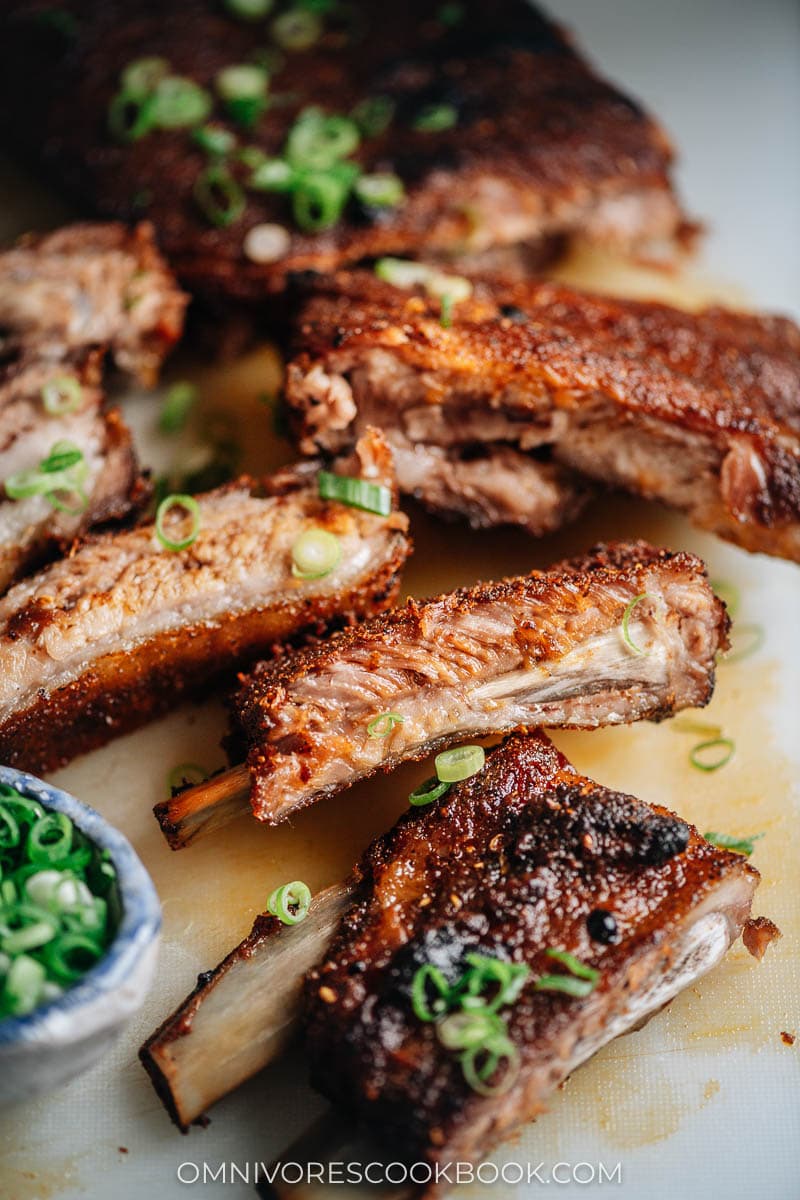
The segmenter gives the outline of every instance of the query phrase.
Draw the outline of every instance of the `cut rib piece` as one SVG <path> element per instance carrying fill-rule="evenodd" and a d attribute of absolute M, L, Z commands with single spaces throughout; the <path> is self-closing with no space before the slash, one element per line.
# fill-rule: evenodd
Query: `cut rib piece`
<path fill-rule="evenodd" d="M 83 0 L 67 55 L 60 37 L 21 0 L 13 0 L 0 14 L 0 120 L 6 140 L 102 216 L 151 218 L 172 264 L 192 290 L 251 301 L 283 288 L 289 272 L 311 268 L 324 270 L 387 253 L 478 254 L 531 242 L 539 255 L 576 236 L 628 249 L 675 238 L 685 224 L 669 180 L 672 150 L 665 132 L 639 105 L 594 73 L 559 28 L 523 0 L 482 0 L 465 5 L 456 23 L 439 20 L 427 0 L 386 7 L 362 0 L 313 14 L 323 29 L 305 50 L 279 54 L 268 22 L 240 21 L 214 0 L 140 0 L 135 9 L 105 0 Z M 300 112 L 315 106 L 341 118 L 361 105 L 362 138 L 344 164 L 370 174 L 396 172 L 405 187 L 405 202 L 393 207 L 346 196 L 341 218 L 314 210 L 301 227 L 294 218 L 301 207 L 290 190 L 250 185 L 254 152 L 278 157 Z M 242 193 L 219 197 L 219 211 L 206 216 L 197 200 L 209 162 L 188 127 L 163 129 L 145 113 L 135 136 L 115 138 L 109 129 L 109 110 L 126 67 L 154 55 L 207 90 L 213 120 L 251 152 L 250 166 L 231 153 L 224 162 Z M 215 81 L 222 68 L 269 59 L 269 117 L 243 130 L 220 99 Z M 262 224 L 282 227 L 263 253 L 248 254 L 248 231 Z M 391 119 L 365 133 L 364 102 L 376 102 Z M 343 176 L 322 172 L 336 209 Z"/>
<path fill-rule="evenodd" d="M 395 509 L 385 518 L 319 499 L 315 465 L 304 464 L 257 485 L 246 478 L 200 497 L 200 531 L 191 546 L 175 553 L 161 546 L 151 521 L 127 531 L 87 538 L 70 556 L 17 585 L 0 601 L 0 760 L 36 772 L 47 770 L 140 724 L 261 655 L 277 651 L 284 643 L 381 610 L 393 599 L 409 547 L 406 518 Z M 302 579 L 293 576 L 291 549 L 300 533 L 319 526 L 340 538 L 341 560 L 324 578 Z M 393 487 L 391 458 L 381 437 L 372 431 L 359 441 L 355 458 L 341 465 L 344 471 Z"/>
<path fill-rule="evenodd" d="M 676 953 L 674 975 L 666 969 L 661 993 L 651 977 L 652 996 L 666 1002 L 671 983 L 683 985 L 682 967 L 693 977 L 711 964 L 718 950 L 739 931 L 757 875 L 742 859 L 714 849 L 693 834 L 685 852 L 689 828 L 669 814 L 606 791 L 578 775 L 542 734 L 514 738 L 490 754 L 484 771 L 467 784 L 455 786 L 446 801 L 403 817 L 396 829 L 375 843 L 349 880 L 317 895 L 303 924 L 286 928 L 269 916 L 258 916 L 251 932 L 214 971 L 199 976 L 197 987 L 141 1048 L 140 1056 L 172 1118 L 184 1130 L 236 1086 L 270 1063 L 286 1045 L 300 1018 L 300 974 L 314 964 L 338 977 L 346 956 L 348 973 L 372 992 L 395 945 L 391 930 L 393 905 L 409 908 L 408 936 L 424 944 L 432 959 L 446 952 L 440 908 L 455 919 L 457 908 L 442 901 L 451 884 L 462 887 L 461 873 L 471 864 L 474 875 L 466 923 L 477 932 L 487 926 L 478 914 L 477 889 L 502 880 L 503 852 L 516 835 L 514 867 L 532 848 L 522 839 L 542 821 L 542 871 L 550 864 L 556 869 L 546 888 L 527 878 L 519 882 L 521 900 L 502 910 L 521 920 L 529 913 L 531 931 L 543 933 L 543 906 L 555 895 L 553 922 L 560 921 L 575 878 L 564 871 L 578 839 L 588 882 L 580 885 L 574 932 L 583 954 L 587 935 L 581 928 L 592 885 L 592 912 L 603 906 L 610 910 L 627 947 L 649 927 L 654 942 L 660 928 L 671 935 L 668 948 Z M 697 923 L 682 943 L 669 926 L 667 892 L 663 892 L 660 910 L 652 903 L 666 876 L 676 884 L 675 914 L 694 891 Z M 375 914 L 375 937 L 362 966 L 355 966 L 350 937 L 364 930 L 364 914 Z M 310 986 L 312 1054 L 315 1046 L 315 1017 L 321 974 L 317 971 Z M 430 936 L 426 935 L 427 896 L 435 897 Z M 716 920 L 710 910 L 727 906 L 725 922 Z M 564 796 L 576 797 L 571 815 L 566 812 Z M 339 922 L 355 900 L 358 905 L 345 924 Z M 565 822 L 567 839 L 561 847 L 559 820 Z M 339 925 L 335 954 L 328 950 Z M 708 905 L 710 919 L 704 924 L 702 905 Z M 463 937 L 457 938 L 455 955 L 464 948 Z M 334 1012 L 335 1029 L 342 1030 L 337 1008 Z M 705 879 L 692 867 L 704 863 Z M 345 1080 L 356 1071 L 348 1063 Z M 336 1063 L 348 1052 L 338 1048 Z M 622 884 L 618 902 L 613 887 Z M 355 997 L 360 1022 L 361 997 Z M 601 805 L 609 802 L 607 821 Z M 489 914 L 494 893 L 484 907 Z M 694 962 L 688 948 L 698 949 Z"/>
<path fill-rule="evenodd" d="M 75 225 L 41 237 L 29 237 L 0 255 L 0 482 L 22 471 L 36 470 L 59 442 L 68 442 L 83 453 L 83 497 L 68 498 L 63 508 L 43 494 L 0 501 L 0 591 L 84 530 L 126 515 L 141 504 L 150 491 L 140 476 L 128 430 L 116 410 L 106 410 L 101 389 L 103 356 L 109 349 L 117 366 L 147 384 L 154 383 L 162 360 L 181 332 L 185 301 L 154 247 L 150 230 L 143 225 L 131 233 L 119 225 Z M 55 389 L 55 407 L 66 411 L 53 413 L 44 405 L 49 389 Z"/>
<path fill-rule="evenodd" d="M 308 978 L 306 1040 L 314 1084 L 341 1108 L 359 1117 L 395 1160 L 435 1164 L 477 1160 L 543 1110 L 550 1094 L 568 1074 L 613 1038 L 637 1026 L 719 962 L 747 919 L 759 875 L 742 856 L 718 849 L 668 811 L 606 789 L 577 774 L 542 736 L 512 737 L 490 755 L 482 772 L 454 788 L 429 810 L 411 810 L 388 835 L 376 841 L 361 861 L 358 894 L 322 964 Z M 499 1093 L 482 1096 L 467 1083 L 458 1054 L 441 1045 L 438 1023 L 421 1021 L 412 1006 L 411 985 L 420 967 L 436 966 L 450 987 L 461 977 L 470 952 L 528 966 L 531 975 L 514 1003 L 499 1010 L 519 1058 L 519 1071 L 488 1077 Z M 551 949 L 571 954 L 599 974 L 595 988 L 583 997 L 535 988 L 537 979 L 567 971 L 546 954 Z M 421 1190 L 427 1198 L 442 1190 L 431 1185 Z"/>
<path fill-rule="evenodd" d="M 726 646 L 728 622 L 722 603 L 713 595 L 701 560 L 636 543 L 599 547 L 587 557 L 523 577 L 464 589 L 427 601 L 415 602 L 277 662 L 258 665 L 235 698 L 233 751 L 246 747 L 250 802 L 256 818 L 274 825 L 300 808 L 372 774 L 430 754 L 453 743 L 537 725 L 588 727 L 664 717 L 680 708 L 706 704 L 713 690 L 715 654 Z M 157 807 L 156 813 L 174 849 L 186 845 L 210 822 L 220 824 L 219 797 L 200 785 Z M 370 736 L 370 721 L 389 711 L 401 719 L 383 736 Z M 239 768 L 232 783 L 237 795 L 246 798 L 248 781 Z"/>
<path fill-rule="evenodd" d="M 567 481 L 581 476 L 663 501 L 687 513 L 699 525 L 747 548 L 800 561 L 800 329 L 789 320 L 711 309 L 691 315 L 665 305 L 595 296 L 550 282 L 480 283 L 471 298 L 455 305 L 451 325 L 443 328 L 439 300 L 397 289 L 362 271 L 318 282 L 298 316 L 285 390 L 303 451 L 340 449 L 367 420 L 382 425 L 395 452 L 400 486 L 438 512 L 465 513 L 479 524 L 509 522 L 537 528 L 536 500 L 526 523 L 526 491 L 504 489 L 506 503 L 495 503 L 506 455 L 526 461 L 528 473 L 558 470 Z M 450 484 L 467 463 L 468 485 Z"/>

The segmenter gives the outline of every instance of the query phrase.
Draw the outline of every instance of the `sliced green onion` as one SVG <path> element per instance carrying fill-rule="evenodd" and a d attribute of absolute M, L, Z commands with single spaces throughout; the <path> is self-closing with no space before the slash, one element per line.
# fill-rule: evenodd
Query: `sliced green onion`
<path fill-rule="evenodd" d="M 456 125 L 458 120 L 458 113 L 454 106 L 450 104 L 429 105 L 418 114 L 413 123 L 413 129 L 419 132 L 441 132 L 450 129 Z"/>
<path fill-rule="evenodd" d="M 370 207 L 395 207 L 403 201 L 405 193 L 402 180 L 396 175 L 392 173 L 377 173 L 362 175 L 354 184 L 354 191 L 357 198 L 363 204 Z"/>
<path fill-rule="evenodd" d="M 230 13 L 240 19 L 248 21 L 256 21 L 268 15 L 274 6 L 274 0 L 225 0 L 225 4 Z"/>
<path fill-rule="evenodd" d="M 450 275 L 439 271 L 431 270 L 425 283 L 426 290 L 430 295 L 444 300 L 447 296 L 453 304 L 468 299 L 472 294 L 473 286 L 470 280 L 465 277 L 457 275 Z"/>
<path fill-rule="evenodd" d="M 26 850 L 29 860 L 35 863 L 58 864 L 68 856 L 72 848 L 73 840 L 73 823 L 64 813 L 51 812 L 38 820 L 31 828 L 28 834 Z"/>
<path fill-rule="evenodd" d="M 194 199 L 203 213 L 211 223 L 219 227 L 227 227 L 240 218 L 246 208 L 246 200 L 243 190 L 227 169 L 221 163 L 208 167 L 198 175 L 193 188 Z"/>
<path fill-rule="evenodd" d="M 187 381 L 179 381 L 170 386 L 168 390 L 158 418 L 158 427 L 161 432 L 169 434 L 176 433 L 184 428 L 190 412 L 197 400 L 198 391 L 195 385 Z"/>
<path fill-rule="evenodd" d="M 445 794 L 449 789 L 450 784 L 439 782 L 435 776 L 424 782 L 408 795 L 409 805 L 416 807 L 422 807 L 432 803 Z"/>
<path fill-rule="evenodd" d="M 0 1003 L 0 1012 L 18 1016 L 24 1015 L 32 1011 L 38 1005 L 45 978 L 45 968 L 36 960 L 26 955 L 20 955 L 13 960 L 5 978 Z"/>
<path fill-rule="evenodd" d="M 712 590 L 725 604 L 728 612 L 731 617 L 735 617 L 740 606 L 741 598 L 741 593 L 738 587 L 732 583 L 724 580 L 711 580 L 710 583 Z"/>
<path fill-rule="evenodd" d="M 175 552 L 184 550 L 195 542 L 199 534 L 201 522 L 200 506 L 194 497 L 184 494 L 173 494 L 164 498 L 158 506 L 155 519 L 155 532 L 160 543 L 168 550 Z M 188 531 L 182 538 L 172 538 L 165 532 L 165 523 L 167 516 L 173 509 L 183 509 L 188 515 L 190 519 L 190 526 Z"/>
<path fill-rule="evenodd" d="M 69 932 L 57 936 L 45 945 L 40 954 L 49 972 L 56 982 L 67 984 L 74 983 L 96 964 L 102 956 L 103 948 L 90 936 L 77 932 Z"/>
<path fill-rule="evenodd" d="M 385 739 L 390 735 L 396 725 L 401 725 L 405 723 L 405 717 L 398 713 L 389 711 L 380 714 L 372 719 L 367 726 L 367 730 L 368 736 L 372 739 Z"/>
<path fill-rule="evenodd" d="M 267 911 L 275 916 L 285 925 L 293 925 L 299 923 L 307 916 L 311 900 L 311 891 L 303 881 L 294 881 L 277 888 L 270 894 L 267 903 Z"/>
<path fill-rule="evenodd" d="M 114 138 L 118 141 L 127 143 L 137 141 L 151 131 L 155 127 L 156 107 L 154 95 L 138 96 L 125 91 L 120 91 L 112 99 L 109 106 L 107 121 L 109 130 Z"/>
<path fill-rule="evenodd" d="M 231 153 L 236 148 L 236 136 L 222 125 L 209 123 L 192 131 L 192 140 L 211 158 L 222 158 Z"/>
<path fill-rule="evenodd" d="M 624 610 L 621 627 L 621 632 L 622 638 L 625 644 L 631 652 L 637 655 L 643 655 L 646 651 L 635 643 L 630 636 L 629 627 L 631 616 L 635 608 L 644 600 L 653 598 L 646 592 L 638 595 L 631 600 Z"/>
<path fill-rule="evenodd" d="M 482 770 L 485 763 L 485 752 L 482 747 L 475 745 L 467 745 L 450 749 L 439 753 L 434 759 L 437 778 L 440 782 L 449 784 L 467 779 Z"/>
<path fill-rule="evenodd" d="M 170 793 L 200 784 L 209 778 L 209 772 L 202 766 L 195 763 L 183 763 L 174 767 L 169 773 L 167 780 L 168 789 Z"/>
<path fill-rule="evenodd" d="M 20 828 L 18 822 L 12 813 L 5 805 L 0 805 L 0 848 L 13 848 L 20 844 L 21 838 Z"/>
<path fill-rule="evenodd" d="M 284 193 L 290 191 L 295 181 L 295 173 L 292 167 L 282 158 L 266 158 L 262 156 L 262 161 L 255 165 L 247 185 L 253 190 Z"/>
<path fill-rule="evenodd" d="M 520 1066 L 520 1053 L 508 1037 L 504 1037 L 494 1048 L 487 1044 L 467 1050 L 460 1058 L 460 1064 L 466 1081 L 470 1088 L 481 1095 L 489 1097 L 501 1095 L 509 1091 L 518 1077 Z M 505 1064 L 502 1077 L 498 1083 L 493 1085 L 488 1082 L 502 1065 Z M 484 1060 L 480 1063 L 481 1056 L 485 1056 Z"/>
<path fill-rule="evenodd" d="M 322 578 L 335 569 L 341 558 L 342 550 L 340 541 L 332 532 L 316 527 L 312 527 L 301 534 L 294 543 L 291 550 L 292 564 L 292 574 L 297 578 L 308 580 Z"/>
<path fill-rule="evenodd" d="M 291 165 L 303 169 L 323 171 L 350 155 L 358 148 L 360 137 L 357 125 L 349 118 L 338 115 L 326 115 L 320 108 L 310 107 L 301 112 L 289 132 L 286 145 L 286 157 Z"/>
<path fill-rule="evenodd" d="M 166 77 L 159 82 L 153 94 L 153 118 L 156 125 L 165 130 L 174 130 L 199 124 L 206 120 L 212 108 L 212 98 L 206 90 L 191 79 L 176 75 Z"/>
<path fill-rule="evenodd" d="M 238 123 L 246 128 L 252 128 L 267 107 L 268 74 L 263 68 L 254 64 L 238 64 L 225 68 L 216 75 L 215 84 L 217 91 L 223 100 L 228 112 Z"/>
<path fill-rule="evenodd" d="M 432 964 L 426 963 L 417 970 L 412 980 L 411 993 L 411 1001 L 413 1010 L 418 1019 L 425 1022 L 435 1021 L 447 1010 L 450 988 L 441 970 Z M 431 1003 L 429 996 L 431 990 L 435 994 Z"/>
<path fill-rule="evenodd" d="M 5 908 L 0 916 L 0 950 L 13 957 L 19 954 L 39 949 L 53 939 L 58 929 L 58 921 L 45 909 L 33 904 L 21 902 Z"/>
<path fill-rule="evenodd" d="M 427 285 L 432 273 L 432 267 L 411 261 L 389 257 L 385 257 L 376 261 L 374 270 L 377 277 L 397 287 L 404 288 L 409 288 L 419 285 Z"/>
<path fill-rule="evenodd" d="M 302 51 L 308 49 L 318 41 L 323 31 L 323 26 L 316 14 L 298 7 L 291 9 L 277 17 L 272 23 L 271 28 L 272 37 L 280 48 L 287 51 Z"/>
<path fill-rule="evenodd" d="M 586 964 L 569 952 L 550 948 L 545 950 L 546 956 L 558 962 L 567 968 L 572 975 L 596 984 L 600 976 L 600 972 Z"/>
<path fill-rule="evenodd" d="M 669 723 L 669 727 L 675 732 L 698 735 L 709 738 L 718 738 L 722 733 L 722 727 L 720 726 L 690 718 L 680 717 L 674 719 Z"/>
<path fill-rule="evenodd" d="M 121 90 L 134 97 L 141 98 L 149 96 L 156 88 L 160 81 L 168 75 L 170 70 L 170 64 L 165 58 L 154 56 L 137 59 L 131 62 L 123 70 L 120 77 Z"/>
<path fill-rule="evenodd" d="M 38 469 L 26 470 L 9 476 L 4 485 L 6 493 L 11 499 L 18 500 L 41 494 L 56 508 L 73 513 L 84 511 L 88 504 L 88 498 L 81 488 L 89 471 L 82 451 L 72 443 L 64 440 L 56 443 L 52 448 L 49 456 L 40 462 Z M 60 494 L 78 496 L 81 505 L 71 508 L 58 498 Z"/>
<path fill-rule="evenodd" d="M 83 389 L 79 380 L 73 376 L 61 375 L 50 380 L 41 388 L 41 395 L 44 409 L 50 416 L 62 416 L 76 411 L 80 406 L 83 394 Z"/>
<path fill-rule="evenodd" d="M 590 995 L 596 985 L 588 980 L 579 978 L 569 975 L 555 975 L 545 974 L 538 978 L 534 985 L 536 991 L 551 991 L 563 993 L 578 998 L 583 998 Z"/>
<path fill-rule="evenodd" d="M 462 1008 L 474 1008 L 479 1004 L 494 1013 L 500 1008 L 515 1002 L 530 976 L 530 968 L 525 964 L 517 964 L 505 960 L 469 952 L 466 956 L 467 968 L 457 988 Z M 491 995 L 485 995 L 488 987 Z"/>
<path fill-rule="evenodd" d="M 437 1027 L 437 1038 L 447 1050 L 465 1050 L 482 1046 L 492 1034 L 505 1034 L 505 1024 L 502 1019 L 487 1010 L 479 1010 L 453 1012 L 440 1021 Z"/>
<path fill-rule="evenodd" d="M 452 325 L 453 303 L 454 304 L 452 295 L 446 294 L 441 297 L 440 323 L 443 328 L 450 328 Z"/>
<path fill-rule="evenodd" d="M 716 737 L 698 743 L 689 754 L 689 760 L 692 766 L 705 772 L 713 772 L 726 765 L 733 756 L 735 749 L 735 743 L 732 739 L 725 737 Z"/>
<path fill-rule="evenodd" d="M 718 832 L 710 831 L 703 835 L 706 841 L 718 847 L 749 857 L 754 851 L 756 841 L 761 839 L 765 836 L 764 832 L 740 838 Z"/>
<path fill-rule="evenodd" d="M 0 792 L 0 805 L 8 812 L 12 814 L 19 828 L 21 841 L 22 830 L 27 830 L 41 818 L 45 815 L 45 809 L 37 802 L 12 791 L 11 795 Z M 4 845 L 0 839 L 0 846 Z"/>
<path fill-rule="evenodd" d="M 393 118 L 395 110 L 395 103 L 389 96 L 377 95 L 361 100 L 352 110 L 351 116 L 365 137 L 375 137 L 383 133 L 389 126 Z"/>
<path fill-rule="evenodd" d="M 247 258 L 256 263 L 263 264 L 275 262 L 285 257 L 291 246 L 291 234 L 284 226 L 274 223 L 262 223 L 254 226 L 247 232 L 243 241 L 243 251 Z"/>
<path fill-rule="evenodd" d="M 765 630 L 763 626 L 757 623 L 737 623 L 734 627 L 734 645 L 731 651 L 721 657 L 720 661 L 722 665 L 737 663 L 742 661 L 758 651 L 763 645 L 765 641 Z"/>
<path fill-rule="evenodd" d="M 339 221 L 347 201 L 348 189 L 346 185 L 329 172 L 315 171 L 305 174 L 293 190 L 292 199 L 293 216 L 296 223 L 304 232 L 320 232 L 332 227 Z"/>
<path fill-rule="evenodd" d="M 340 502 L 348 506 L 387 517 L 392 512 L 392 494 L 389 488 L 355 477 L 344 476 L 321 470 L 318 476 L 319 498 Z"/>

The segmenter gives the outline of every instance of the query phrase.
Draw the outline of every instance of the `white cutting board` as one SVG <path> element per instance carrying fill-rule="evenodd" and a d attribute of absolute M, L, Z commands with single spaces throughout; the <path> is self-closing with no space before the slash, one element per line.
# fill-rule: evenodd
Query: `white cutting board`
<path fill-rule="evenodd" d="M 798 1196 L 800 1044 L 786 1046 L 780 1032 L 800 1033 L 799 768 L 800 568 L 733 550 L 653 505 L 614 498 L 563 534 L 538 543 L 516 533 L 476 535 L 412 515 L 418 549 L 405 583 L 415 595 L 546 564 L 601 537 L 639 535 L 701 552 L 716 578 L 735 583 L 742 592 L 740 620 L 764 624 L 767 639 L 759 655 L 720 669 L 717 695 L 706 716 L 737 741 L 737 753 L 726 769 L 704 776 L 687 765 L 693 738 L 663 726 L 556 737 L 578 767 L 604 783 L 671 806 L 701 827 L 741 834 L 765 831 L 753 859 L 765 877 L 755 907 L 780 923 L 785 935 L 759 966 L 738 945 L 721 966 L 640 1031 L 611 1045 L 560 1090 L 547 1113 L 495 1157 L 497 1162 L 541 1163 L 545 1178 L 557 1163 L 621 1166 L 622 1183 L 557 1186 L 560 1197 L 613 1193 L 622 1200 L 752 1200 L 794 1200 Z M 170 1125 L 136 1059 L 137 1045 L 192 986 L 196 972 L 211 967 L 244 934 L 275 883 L 300 876 L 316 889 L 343 875 L 372 836 L 388 827 L 423 767 L 373 781 L 301 815 L 290 827 L 267 832 L 246 817 L 212 841 L 175 855 L 165 848 L 151 814 L 171 766 L 192 759 L 212 768 L 224 761 L 216 743 L 224 725 L 220 709 L 212 705 L 186 710 L 75 763 L 55 779 L 109 816 L 132 840 L 155 878 L 164 906 L 164 941 L 159 978 L 142 1014 L 109 1059 L 59 1093 L 0 1115 L 0 1200 L 171 1200 L 180 1196 L 251 1198 L 254 1190 L 244 1183 L 182 1185 L 175 1174 L 181 1162 L 248 1165 L 276 1155 L 324 1106 L 305 1084 L 305 1065 L 296 1053 L 214 1108 L 211 1125 L 182 1138 Z M 693 302 L 714 295 L 800 314 L 800 11 L 791 0 L 666 0 L 561 0 L 550 8 L 576 28 L 595 59 L 661 115 L 683 151 L 679 176 L 688 207 L 711 225 L 703 259 L 686 282 L 621 268 L 599 258 L 571 265 L 568 277 L 591 284 Z M 288 457 L 290 449 L 273 438 L 259 395 L 276 383 L 275 357 L 266 347 L 232 369 L 202 370 L 188 359 L 172 366 L 172 378 L 193 375 L 202 385 L 204 408 L 232 406 L 247 441 L 247 468 L 264 471 Z M 0 237 L 55 223 L 69 214 L 58 202 L 0 165 Z M 154 435 L 155 400 L 137 397 L 125 404 L 146 461 L 160 469 L 179 449 Z M 501 1186 L 465 1188 L 463 1196 L 507 1198 L 514 1190 Z"/>

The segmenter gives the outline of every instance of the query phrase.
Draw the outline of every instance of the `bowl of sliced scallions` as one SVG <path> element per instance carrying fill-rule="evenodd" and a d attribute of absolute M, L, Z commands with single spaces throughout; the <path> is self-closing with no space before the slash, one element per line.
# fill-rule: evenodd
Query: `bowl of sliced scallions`
<path fill-rule="evenodd" d="M 154 973 L 161 920 L 159 901 L 151 879 L 127 840 L 95 811 L 64 792 L 22 772 L 0 766 L 0 1104 L 20 1100 L 61 1085 L 93 1064 L 108 1048 L 143 1001 Z"/>

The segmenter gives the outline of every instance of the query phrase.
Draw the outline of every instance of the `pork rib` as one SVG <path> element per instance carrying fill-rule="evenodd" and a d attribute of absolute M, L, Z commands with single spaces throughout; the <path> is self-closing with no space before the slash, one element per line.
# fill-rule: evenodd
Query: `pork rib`
<path fill-rule="evenodd" d="M 170 261 L 192 290 L 251 301 L 284 287 L 289 271 L 327 269 L 388 253 L 476 254 L 523 243 L 548 249 L 575 236 L 628 248 L 675 237 L 684 222 L 669 179 L 672 149 L 664 131 L 637 103 L 597 76 L 558 27 L 522 0 L 478 0 L 467 4 L 455 25 L 439 19 L 425 0 L 390 7 L 356 0 L 345 9 L 321 8 L 322 35 L 303 51 L 276 55 L 269 23 L 241 21 L 214 0 L 142 0 L 133 12 L 127 4 L 82 0 L 67 54 L 58 35 L 21 0 L 13 0 L 0 14 L 0 122 L 4 137 L 102 216 L 152 219 Z M 242 189 L 243 211 L 215 227 L 195 199 L 208 162 L 189 129 L 148 129 L 139 137 L 116 139 L 108 129 L 109 107 L 120 90 L 120 75 L 132 62 L 155 56 L 167 62 L 172 73 L 198 82 L 217 103 L 211 117 L 245 146 L 271 158 L 281 154 L 297 114 L 313 105 L 339 117 L 376 98 L 394 115 L 385 129 L 364 134 L 350 161 L 367 173 L 395 171 L 405 186 L 405 202 L 393 208 L 351 200 L 333 225 L 303 230 L 295 221 L 290 195 L 249 185 L 252 169 L 231 153 L 225 166 Z M 217 98 L 215 79 L 222 68 L 255 60 L 270 55 L 270 115 L 244 132 Z M 266 223 L 284 230 L 276 249 L 261 257 L 247 254 L 249 229 Z M 442 127 L 417 128 L 432 111 Z"/>
<path fill-rule="evenodd" d="M 285 391 L 304 452 L 346 445 L 364 420 L 380 423 L 394 448 L 400 485 L 436 511 L 469 516 L 474 524 L 517 523 L 537 532 L 558 522 L 558 501 L 542 521 L 541 489 L 554 480 L 573 497 L 580 477 L 659 499 L 687 513 L 699 525 L 749 549 L 800 560 L 800 329 L 787 319 L 749 315 L 715 308 L 692 314 L 659 304 L 595 296 L 547 281 L 480 283 L 471 298 L 455 305 L 451 326 L 443 327 L 439 301 L 393 287 L 362 271 L 319 282 L 298 314 Z M 507 482 L 509 456 L 522 483 Z M 577 510 L 573 502 L 562 507 L 565 520 Z"/>
<path fill-rule="evenodd" d="M 201 497 L 199 534 L 190 547 L 175 553 L 161 546 L 150 520 L 130 530 L 86 538 L 71 555 L 12 588 L 0 602 L 0 759 L 35 772 L 52 769 L 73 757 L 143 723 L 218 679 L 291 641 L 380 610 L 392 601 L 409 547 L 406 518 L 396 510 L 385 518 L 319 499 L 314 464 L 302 464 L 258 485 L 245 478 Z M 342 550 L 340 563 L 324 578 L 306 580 L 293 577 L 291 549 L 298 535 L 315 525 L 338 535 Z M 392 485 L 391 457 L 379 435 L 369 432 L 358 444 L 355 460 L 342 464 L 343 470 Z"/>
<path fill-rule="evenodd" d="M 543 736 L 512 737 L 491 754 L 483 771 L 453 789 L 429 810 L 408 812 L 390 834 L 376 841 L 362 860 L 357 896 L 323 962 L 308 976 L 306 1038 L 314 1083 L 340 1107 L 361 1117 L 375 1138 L 403 1162 L 476 1161 L 541 1111 L 558 1083 L 607 1042 L 642 1022 L 720 961 L 748 917 L 759 874 L 740 856 L 714 847 L 672 813 L 602 787 L 578 775 Z M 417 971 L 428 963 L 437 967 L 451 986 L 461 976 L 469 952 L 528 965 L 532 974 L 515 1003 L 502 1013 L 520 1058 L 519 1073 L 504 1094 L 481 1096 L 467 1082 L 457 1055 L 440 1044 L 436 1025 L 418 1020 L 411 1003 L 411 985 Z M 561 970 L 545 952 L 566 951 L 600 973 L 596 988 L 583 998 L 535 988 L 536 979 Z"/>
<path fill-rule="evenodd" d="M 589 727 L 665 716 L 681 708 L 706 704 L 713 689 L 715 654 L 727 645 L 727 616 L 709 585 L 702 562 L 690 554 L 672 554 L 640 543 L 599 547 L 587 557 L 523 577 L 473 587 L 401 608 L 277 662 L 257 665 L 234 701 L 233 758 L 246 757 L 247 771 L 236 772 L 257 819 L 275 825 L 300 808 L 372 774 L 430 754 L 452 743 L 537 725 Z M 178 849 L 202 831 L 204 822 L 220 817 L 204 784 L 155 809 L 171 844 Z M 385 713 L 395 714 L 392 728 L 371 732 L 371 722 Z"/>
<path fill-rule="evenodd" d="M 154 248 L 151 231 L 144 225 L 130 233 L 119 225 L 75 225 L 41 237 L 28 237 L 0 256 L 0 482 L 21 471 L 36 469 L 58 443 L 67 441 L 81 450 L 86 470 L 85 501 L 58 508 L 43 494 L 0 501 L 0 591 L 84 530 L 129 514 L 149 494 L 140 476 L 129 433 L 116 409 L 106 409 L 101 388 L 103 357 L 108 349 L 118 368 L 152 385 L 164 356 L 180 335 L 185 301 Z M 46 388 L 58 384 L 70 401 L 64 414 L 52 414 L 45 407 Z"/>

